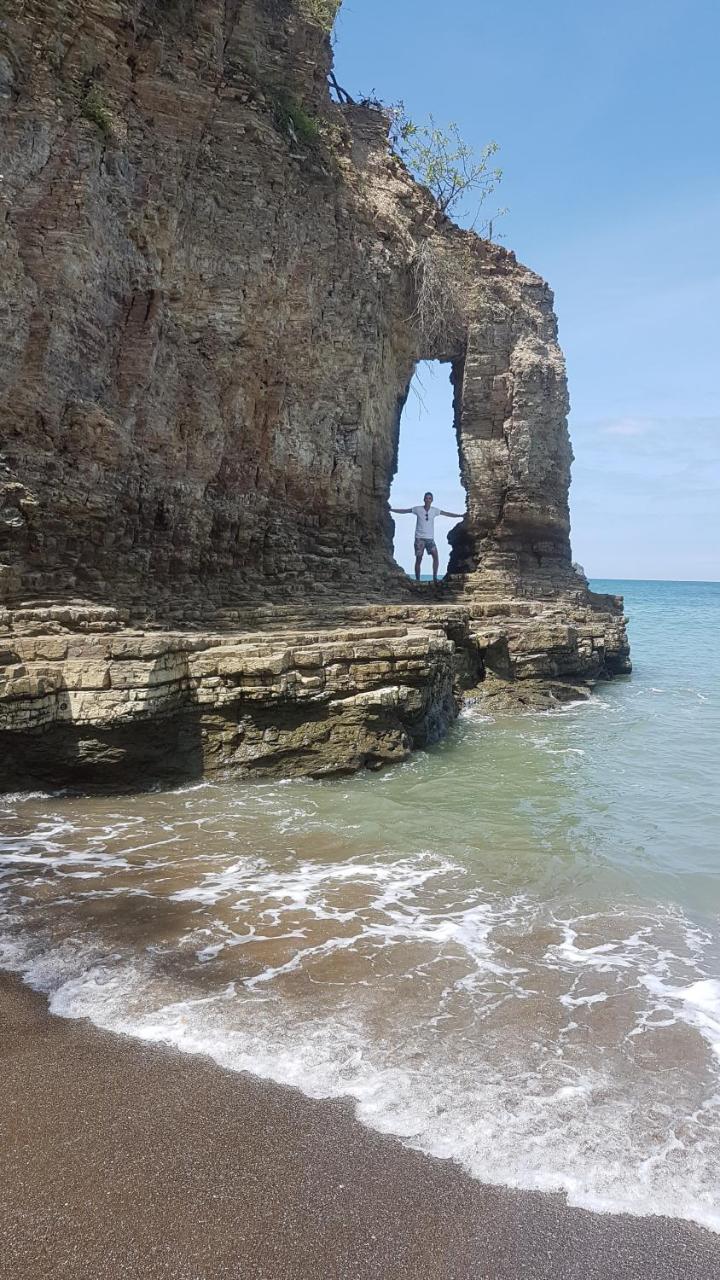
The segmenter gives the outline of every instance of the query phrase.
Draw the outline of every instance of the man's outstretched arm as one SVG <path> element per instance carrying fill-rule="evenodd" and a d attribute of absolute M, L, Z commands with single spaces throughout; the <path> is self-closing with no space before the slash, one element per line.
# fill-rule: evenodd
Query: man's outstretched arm
<path fill-rule="evenodd" d="M 439 515 L 454 518 L 464 518 L 464 513 L 454 513 L 447 511 L 441 510 Z"/>
<path fill-rule="evenodd" d="M 390 508 L 390 512 L 397 514 L 413 514 L 412 508 Z"/>

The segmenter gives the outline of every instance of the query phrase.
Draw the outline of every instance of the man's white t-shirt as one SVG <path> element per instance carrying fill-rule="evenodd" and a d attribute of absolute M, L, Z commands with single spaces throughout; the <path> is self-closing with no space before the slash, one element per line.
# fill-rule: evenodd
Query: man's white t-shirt
<path fill-rule="evenodd" d="M 434 539 L 434 524 L 435 518 L 441 514 L 441 509 L 432 506 L 426 511 L 424 504 L 410 508 L 416 516 L 416 523 L 415 538 L 428 539 Z"/>

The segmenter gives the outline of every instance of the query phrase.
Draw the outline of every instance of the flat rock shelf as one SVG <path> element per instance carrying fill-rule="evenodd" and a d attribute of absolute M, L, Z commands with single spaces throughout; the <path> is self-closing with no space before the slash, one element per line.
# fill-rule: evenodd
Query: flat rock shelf
<path fill-rule="evenodd" d="M 1 787 L 9 788 L 31 784 L 124 787 L 155 780 L 184 781 L 213 772 L 262 777 L 335 775 L 403 760 L 413 749 L 433 744 L 445 734 L 466 698 L 481 699 L 494 708 L 551 706 L 585 695 L 595 681 L 628 669 L 627 642 L 618 600 L 595 596 L 595 608 L 575 606 L 574 612 L 535 603 L 376 605 L 339 610 L 322 625 L 301 616 L 264 618 L 262 610 L 243 627 L 231 616 L 217 617 L 214 630 L 136 630 L 110 611 L 64 605 L 44 610 L 18 610 L 14 630 L 0 640 L 3 681 L 0 701 Z"/>

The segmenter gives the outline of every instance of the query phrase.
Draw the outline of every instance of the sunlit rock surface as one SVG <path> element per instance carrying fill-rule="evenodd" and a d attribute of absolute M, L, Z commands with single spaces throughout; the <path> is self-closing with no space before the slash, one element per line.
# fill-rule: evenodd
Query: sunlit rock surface
<path fill-rule="evenodd" d="M 571 562 L 568 509 L 570 461 L 565 374 L 549 287 L 510 253 L 454 226 L 388 151 L 386 119 L 377 110 L 329 101 L 330 41 L 290 3 L 28 1 L 0 29 L 1 198 L 0 365 L 4 428 L 0 476 L 0 656 L 5 665 L 0 711 L 6 784 L 31 777 L 105 784 L 225 768 L 254 773 L 322 773 L 384 763 L 442 735 L 469 688 L 503 704 L 561 697 L 585 682 L 629 669 L 621 601 L 592 595 Z M 449 579 L 440 594 L 416 592 L 393 561 L 388 495 L 396 465 L 399 416 L 418 359 L 450 361 L 467 516 L 453 532 Z"/>

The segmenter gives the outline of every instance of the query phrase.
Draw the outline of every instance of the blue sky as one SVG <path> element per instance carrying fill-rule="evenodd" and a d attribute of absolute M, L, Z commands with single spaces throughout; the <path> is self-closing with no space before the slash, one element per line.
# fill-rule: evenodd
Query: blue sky
<path fill-rule="evenodd" d="M 511 210 L 496 227 L 519 258 L 548 278 L 555 292 L 561 340 L 567 359 L 572 408 L 570 422 L 575 458 L 571 495 L 574 555 L 593 577 L 720 579 L 720 400 L 717 392 L 720 325 L 720 7 L 716 0 L 545 0 L 446 0 L 344 0 L 336 31 L 337 78 L 354 96 L 373 92 L 388 102 L 403 100 L 411 117 L 457 122 L 465 139 L 478 148 L 492 138 L 500 144 L 504 177 L 497 200 Z M 411 395 L 402 421 L 400 466 L 391 498 L 400 506 L 418 501 L 428 486 L 445 509 L 462 507 L 445 369 L 423 375 L 422 401 Z M 399 560 L 411 563 L 411 520 L 400 516 Z"/>

